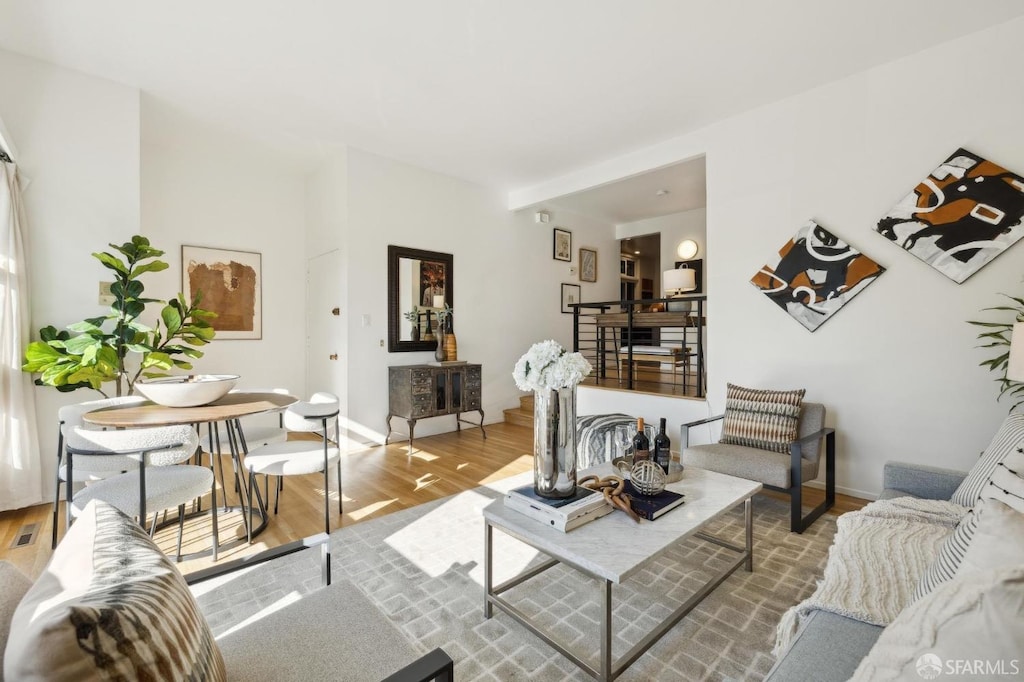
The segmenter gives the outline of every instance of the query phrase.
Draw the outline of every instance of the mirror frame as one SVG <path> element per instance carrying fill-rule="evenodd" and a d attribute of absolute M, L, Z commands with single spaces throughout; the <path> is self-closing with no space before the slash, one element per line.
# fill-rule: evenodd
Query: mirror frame
<path fill-rule="evenodd" d="M 445 299 L 448 306 L 453 308 L 453 256 L 449 254 L 397 246 L 388 245 L 388 285 L 388 352 L 409 352 L 434 351 L 437 346 L 437 341 L 408 341 L 400 340 L 401 320 L 399 308 L 399 295 L 398 288 L 399 282 L 398 267 L 400 258 L 404 258 L 425 261 L 440 262 L 445 264 Z"/>

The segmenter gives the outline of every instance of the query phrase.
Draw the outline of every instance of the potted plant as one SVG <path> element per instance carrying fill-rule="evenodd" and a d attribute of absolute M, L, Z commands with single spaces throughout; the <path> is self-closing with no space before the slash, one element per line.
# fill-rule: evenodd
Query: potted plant
<path fill-rule="evenodd" d="M 1024 321 L 1024 298 L 1013 297 L 1006 294 L 1001 294 L 1014 303 L 1014 305 L 1004 305 L 984 308 L 983 311 L 1013 312 L 1013 319 L 1006 322 L 968 321 L 969 324 L 984 328 L 978 335 L 979 347 L 996 349 L 994 357 L 981 362 L 980 366 L 986 367 L 997 375 L 995 380 L 1000 386 L 1000 392 L 996 400 L 1000 400 L 1007 395 L 1015 401 L 1012 409 L 1024 404 L 1024 383 L 1007 379 L 1007 370 L 1009 361 L 1011 337 L 1015 322 Z"/>
<path fill-rule="evenodd" d="M 192 370 L 191 360 L 201 358 L 203 353 L 199 348 L 212 340 L 216 334 L 209 321 L 217 315 L 199 308 L 199 293 L 189 302 L 181 293 L 169 301 L 143 297 L 144 286 L 140 278 L 144 273 L 164 271 L 170 266 L 158 258 L 165 253 L 152 247 L 147 238 L 136 234 L 129 243 L 109 245 L 118 255 L 108 252 L 91 254 L 115 275 L 111 290 L 114 299 L 109 314 L 86 319 L 59 331 L 52 324 L 39 330 L 39 340 L 29 343 L 25 350 L 22 370 L 38 375 L 35 384 L 52 386 L 63 393 L 87 387 L 109 396 L 102 384 L 115 382 L 117 396 L 131 395 L 138 378 L 164 376 L 172 368 Z M 164 303 L 153 328 L 142 322 L 140 318 L 149 303 Z"/>

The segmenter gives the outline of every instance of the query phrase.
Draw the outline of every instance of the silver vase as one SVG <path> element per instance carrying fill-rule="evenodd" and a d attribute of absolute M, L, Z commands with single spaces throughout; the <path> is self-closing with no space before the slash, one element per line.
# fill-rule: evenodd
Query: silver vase
<path fill-rule="evenodd" d="M 444 329 L 439 325 L 436 334 L 437 345 L 435 351 L 435 360 L 438 362 L 442 362 L 446 360 L 444 344 Z"/>
<path fill-rule="evenodd" d="M 576 492 L 576 391 L 574 387 L 536 392 L 534 404 L 534 484 L 536 493 L 544 498 L 561 499 L 570 497 Z"/>

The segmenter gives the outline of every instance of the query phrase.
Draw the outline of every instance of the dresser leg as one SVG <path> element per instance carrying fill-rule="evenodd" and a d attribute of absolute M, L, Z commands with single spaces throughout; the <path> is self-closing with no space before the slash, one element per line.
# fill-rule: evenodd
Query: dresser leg
<path fill-rule="evenodd" d="M 484 410 L 480 409 L 476 411 L 478 411 L 480 415 L 480 424 L 479 426 L 485 440 L 487 438 L 485 429 L 484 428 L 484 417 L 485 419 Z"/>
<path fill-rule="evenodd" d="M 386 422 L 387 426 L 387 432 L 385 437 L 384 444 L 387 445 L 389 441 L 390 436 L 392 433 L 392 428 L 391 421 L 393 414 L 389 412 Z"/>
<path fill-rule="evenodd" d="M 416 421 L 415 419 L 407 420 L 409 432 L 409 440 L 408 444 L 409 448 L 408 454 L 411 455 L 413 446 L 414 432 Z"/>
<path fill-rule="evenodd" d="M 461 432 L 461 412 L 456 412 L 456 420 L 457 432 Z"/>

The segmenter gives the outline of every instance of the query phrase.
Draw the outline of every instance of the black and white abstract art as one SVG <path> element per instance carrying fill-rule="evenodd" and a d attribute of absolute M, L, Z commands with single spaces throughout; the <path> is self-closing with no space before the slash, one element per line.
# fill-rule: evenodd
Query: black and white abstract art
<path fill-rule="evenodd" d="M 876 231 L 916 256 L 957 283 L 962 283 L 981 268 L 1024 236 L 1024 178 L 962 148 L 956 151 L 879 220 Z"/>

